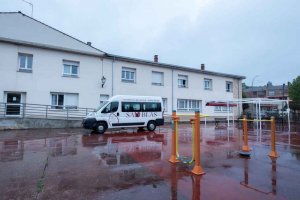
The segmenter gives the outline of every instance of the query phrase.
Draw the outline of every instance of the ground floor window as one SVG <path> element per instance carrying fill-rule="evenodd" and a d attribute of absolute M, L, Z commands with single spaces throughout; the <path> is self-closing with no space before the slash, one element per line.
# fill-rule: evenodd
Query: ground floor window
<path fill-rule="evenodd" d="M 215 106 L 214 111 L 217 112 L 229 112 L 227 111 L 232 112 L 232 107 L 222 106 Z"/>
<path fill-rule="evenodd" d="M 100 106 L 101 106 L 106 103 L 109 98 L 109 95 L 104 94 L 100 94 Z"/>
<path fill-rule="evenodd" d="M 163 104 L 163 111 L 166 112 L 167 112 L 167 98 L 162 98 Z"/>
<path fill-rule="evenodd" d="M 200 110 L 198 111 L 202 112 L 202 102 L 201 100 L 185 99 L 178 99 L 177 102 L 177 111 L 191 111 Z"/>
<path fill-rule="evenodd" d="M 51 108 L 56 109 L 77 109 L 78 105 L 78 94 L 68 93 L 51 93 Z"/>

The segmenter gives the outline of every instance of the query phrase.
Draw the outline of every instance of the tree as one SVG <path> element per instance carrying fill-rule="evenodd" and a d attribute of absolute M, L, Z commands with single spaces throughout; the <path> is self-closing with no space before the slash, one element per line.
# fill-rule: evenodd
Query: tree
<path fill-rule="evenodd" d="M 289 95 L 289 96 L 292 101 L 292 103 L 290 105 L 291 109 L 293 109 L 295 113 L 296 110 L 300 110 L 300 77 L 299 75 L 296 79 L 295 78 L 291 84 L 290 83 L 288 88 L 289 92 L 288 91 Z"/>

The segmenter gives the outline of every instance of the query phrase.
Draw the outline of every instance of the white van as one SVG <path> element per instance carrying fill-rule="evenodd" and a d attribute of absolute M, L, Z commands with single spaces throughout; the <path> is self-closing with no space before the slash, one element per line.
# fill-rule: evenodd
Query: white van
<path fill-rule="evenodd" d="M 164 124 L 163 111 L 162 98 L 154 96 L 138 96 L 118 95 L 112 97 L 94 112 L 88 114 L 84 119 L 82 124 L 84 128 L 93 130 L 97 131 L 101 134 L 105 132 L 107 128 L 115 128 L 138 127 L 146 127 L 150 131 L 155 131 L 156 127 Z"/>

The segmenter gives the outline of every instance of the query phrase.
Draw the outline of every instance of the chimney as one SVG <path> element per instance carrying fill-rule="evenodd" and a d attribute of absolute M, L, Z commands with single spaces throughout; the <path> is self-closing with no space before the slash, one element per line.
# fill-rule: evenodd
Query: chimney
<path fill-rule="evenodd" d="M 154 62 L 156 62 L 157 64 L 158 60 L 158 55 L 154 55 Z"/>
<path fill-rule="evenodd" d="M 201 64 L 201 70 L 205 70 L 205 64 Z"/>
<path fill-rule="evenodd" d="M 92 43 L 91 42 L 87 42 L 87 45 L 91 46 Z"/>

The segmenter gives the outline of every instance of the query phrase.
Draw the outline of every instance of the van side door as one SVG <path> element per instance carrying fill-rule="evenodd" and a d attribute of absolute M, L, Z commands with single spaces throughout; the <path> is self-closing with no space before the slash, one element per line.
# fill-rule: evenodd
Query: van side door
<path fill-rule="evenodd" d="M 141 126 L 146 124 L 142 121 L 141 110 L 141 103 L 139 102 L 121 102 L 121 107 L 120 118 L 120 126 L 126 127 L 127 126 Z"/>

